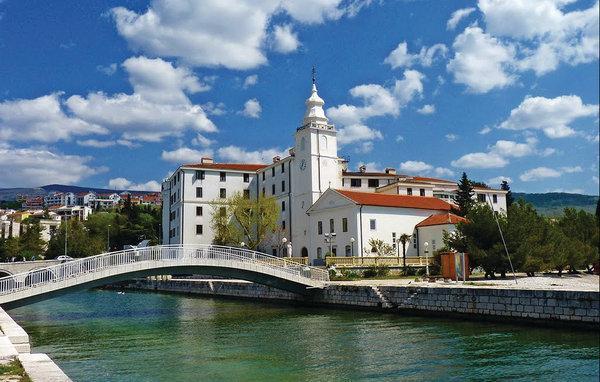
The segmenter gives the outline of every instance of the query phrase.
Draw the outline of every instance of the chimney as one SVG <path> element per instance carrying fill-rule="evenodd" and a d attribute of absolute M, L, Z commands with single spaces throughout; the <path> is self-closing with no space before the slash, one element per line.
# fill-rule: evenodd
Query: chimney
<path fill-rule="evenodd" d="M 390 174 L 395 175 L 396 173 L 396 169 L 392 168 L 385 168 L 385 172 L 386 174 Z"/>
<path fill-rule="evenodd" d="M 279 162 L 281 159 L 279 156 L 275 156 L 274 158 L 273 156 L 273 163 Z"/>
<path fill-rule="evenodd" d="M 359 172 L 364 173 L 366 172 L 366 165 L 363 165 L 359 166 Z"/>
<path fill-rule="evenodd" d="M 342 171 L 344 172 L 348 171 L 348 160 L 344 159 L 343 160 L 342 159 L 340 163 L 341 165 Z"/>
<path fill-rule="evenodd" d="M 201 164 L 210 164 L 214 163 L 212 158 L 208 157 L 204 157 L 202 158 L 201 159 Z"/>

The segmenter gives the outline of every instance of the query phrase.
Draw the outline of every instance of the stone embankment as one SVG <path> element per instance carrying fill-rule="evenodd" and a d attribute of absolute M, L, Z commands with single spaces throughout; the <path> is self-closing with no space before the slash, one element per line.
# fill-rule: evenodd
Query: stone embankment
<path fill-rule="evenodd" d="M 30 354 L 29 335 L 0 307 L 0 363 L 8 363 L 18 359 L 32 382 L 66 382 L 71 381 L 67 375 L 45 354 Z"/>
<path fill-rule="evenodd" d="M 549 325 L 563 325 L 598 328 L 599 318 L 599 292 L 593 291 L 509 289 L 493 287 L 474 287 L 446 286 L 442 284 L 398 285 L 372 285 L 345 283 L 330 284 L 322 290 L 315 290 L 311 296 L 303 296 L 254 283 L 234 280 L 212 280 L 172 279 L 170 280 L 138 280 L 127 285 L 127 288 L 222 297 L 287 301 L 311 305 L 325 305 L 339 307 L 404 312 L 424 315 L 453 317 L 460 316 L 467 318 L 511 321 Z"/>

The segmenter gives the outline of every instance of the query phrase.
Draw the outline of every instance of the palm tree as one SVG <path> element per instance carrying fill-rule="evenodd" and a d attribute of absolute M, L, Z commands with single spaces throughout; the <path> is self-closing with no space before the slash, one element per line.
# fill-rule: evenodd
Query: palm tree
<path fill-rule="evenodd" d="M 411 239 L 411 235 L 405 233 L 401 235 L 400 234 L 399 240 L 402 245 L 403 253 L 403 267 L 406 267 L 406 255 L 405 257 L 406 249 L 406 245 L 410 240 Z"/>

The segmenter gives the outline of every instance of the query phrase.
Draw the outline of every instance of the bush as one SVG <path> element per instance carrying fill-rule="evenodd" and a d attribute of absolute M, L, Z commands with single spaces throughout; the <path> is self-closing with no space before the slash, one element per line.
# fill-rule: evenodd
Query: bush
<path fill-rule="evenodd" d="M 341 272 L 343 277 L 349 280 L 354 280 L 360 278 L 360 274 L 358 272 L 351 270 L 343 269 Z"/>
<path fill-rule="evenodd" d="M 403 267 L 402 274 L 404 276 L 415 276 L 417 271 L 415 267 L 408 266 L 404 268 Z"/>
<path fill-rule="evenodd" d="M 372 266 L 363 271 L 363 276 L 366 278 L 370 278 L 379 276 L 380 277 L 384 277 L 388 275 L 389 273 L 389 269 L 388 267 L 383 265 L 378 265 L 380 266 Z"/>

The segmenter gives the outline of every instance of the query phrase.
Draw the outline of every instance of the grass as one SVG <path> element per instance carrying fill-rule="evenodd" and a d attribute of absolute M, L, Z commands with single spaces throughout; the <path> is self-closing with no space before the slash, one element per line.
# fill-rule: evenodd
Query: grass
<path fill-rule="evenodd" d="M 20 382 L 31 382 L 31 380 L 23 368 L 22 365 L 18 359 L 14 359 L 14 360 L 4 364 L 0 364 L 0 380 L 5 379 L 2 377 L 18 377 Z"/>

